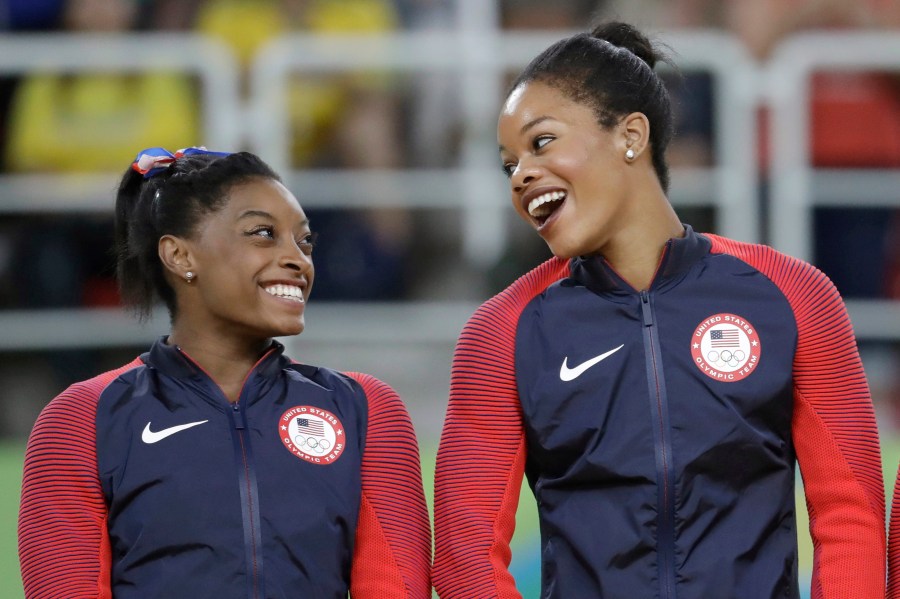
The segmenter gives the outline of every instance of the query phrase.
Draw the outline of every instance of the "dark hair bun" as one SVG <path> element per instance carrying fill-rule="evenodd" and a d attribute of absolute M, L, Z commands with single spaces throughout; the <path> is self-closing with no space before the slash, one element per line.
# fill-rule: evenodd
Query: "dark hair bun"
<path fill-rule="evenodd" d="M 615 46 L 629 50 L 653 68 L 660 60 L 665 61 L 665 57 L 655 49 L 649 39 L 637 29 L 630 24 L 619 22 L 605 22 L 595 26 L 591 32 L 592 37 L 606 41 Z"/>

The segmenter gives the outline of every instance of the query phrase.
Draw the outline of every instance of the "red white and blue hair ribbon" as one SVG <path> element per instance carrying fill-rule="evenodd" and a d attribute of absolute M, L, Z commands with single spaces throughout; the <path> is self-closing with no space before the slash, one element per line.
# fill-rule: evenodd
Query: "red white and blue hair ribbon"
<path fill-rule="evenodd" d="M 203 154 L 219 156 L 229 156 L 228 152 L 219 152 L 209 151 L 204 147 L 191 147 L 178 150 L 174 154 L 169 152 L 163 148 L 158 147 L 148 148 L 138 153 L 132 165 L 132 169 L 143 175 L 146 180 L 162 172 L 178 159 L 184 156 Z"/>

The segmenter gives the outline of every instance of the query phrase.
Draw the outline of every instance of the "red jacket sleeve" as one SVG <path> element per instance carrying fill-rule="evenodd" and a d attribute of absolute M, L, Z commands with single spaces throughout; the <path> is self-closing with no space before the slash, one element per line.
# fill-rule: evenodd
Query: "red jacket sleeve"
<path fill-rule="evenodd" d="M 517 322 L 523 307 L 550 284 L 567 274 L 568 264 L 564 260 L 552 259 L 482 306 L 467 323 L 459 338 L 452 365 L 449 403 L 438 453 L 435 475 L 435 558 L 433 578 L 438 595 L 443 599 L 520 598 L 508 569 L 512 554 L 509 545 L 514 532 L 516 512 L 525 465 L 526 447 L 514 366 L 514 350 Z"/>
<path fill-rule="evenodd" d="M 888 582 L 887 599 L 900 599 L 900 466 L 896 476 L 892 499 L 888 551 Z"/>
<path fill-rule="evenodd" d="M 111 557 L 106 529 L 106 508 L 97 473 L 95 416 L 98 397 L 103 388 L 121 372 L 140 363 L 136 361 L 126 367 L 72 386 L 49 403 L 39 417 L 30 435 L 26 451 L 18 527 L 18 549 L 26 599 L 54 599 L 64 595 L 88 599 L 111 599 L 109 579 Z"/>
<path fill-rule="evenodd" d="M 367 396 L 369 408 L 368 425 L 362 465 L 362 495 L 351 576 L 351 596 L 355 599 L 426 599 L 431 597 L 430 571 L 431 557 L 431 530 L 423 488 L 417 441 L 409 415 L 396 392 L 387 385 L 371 376 L 357 373 L 347 373 L 361 384 Z"/>
<path fill-rule="evenodd" d="M 814 550 L 812 599 L 883 598 L 885 591 L 885 504 L 878 434 L 874 411 L 849 317 L 837 290 L 824 274 L 808 264 L 776 252 L 770 248 L 737 243 L 710 236 L 718 247 L 746 261 L 771 279 L 782 291 L 792 307 L 798 329 L 798 343 L 793 364 L 794 396 L 793 438 L 805 490 Z"/>

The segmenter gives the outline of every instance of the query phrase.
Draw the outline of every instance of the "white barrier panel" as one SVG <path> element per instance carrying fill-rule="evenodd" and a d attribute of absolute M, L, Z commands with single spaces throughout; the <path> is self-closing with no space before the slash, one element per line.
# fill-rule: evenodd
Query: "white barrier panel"
<path fill-rule="evenodd" d="M 25 74 L 31 72 L 127 72 L 166 71 L 197 75 L 202 83 L 202 109 L 205 143 L 215 148 L 235 148 L 239 143 L 242 131 L 238 99 L 238 67 L 230 49 L 221 42 L 195 34 L 148 34 L 41 34 L 0 36 L 0 74 L 7 75 Z"/>
<path fill-rule="evenodd" d="M 386 172 L 344 171 L 348 180 L 375 176 L 399 192 L 382 196 L 368 195 L 368 205 L 412 206 L 447 202 L 449 207 L 463 207 L 465 256 L 473 263 L 487 265 L 496 260 L 504 249 L 508 190 L 498 169 L 486 168 L 497 163 L 495 127 L 502 94 L 501 87 L 505 74 L 523 67 L 531 58 L 566 34 L 562 33 L 501 33 L 493 31 L 451 32 L 418 32 L 363 36 L 286 35 L 270 42 L 259 53 L 252 68 L 250 146 L 281 172 L 292 173 L 290 179 L 320 195 L 311 181 L 325 181 L 313 170 L 291 170 L 289 154 L 291 141 L 286 91 L 290 75 L 353 72 L 369 70 L 462 76 L 464 138 L 460 169 L 446 169 L 446 185 L 417 185 L 415 170 Z M 685 31 L 668 35 L 663 40 L 675 50 L 677 63 L 683 69 L 710 71 L 717 87 L 714 121 L 716 155 L 714 168 L 673 173 L 673 201 L 682 204 L 704 204 L 716 206 L 717 230 L 728 236 L 748 241 L 760 240 L 754 141 L 757 71 L 745 50 L 732 37 L 710 31 Z M 409 190 L 420 196 L 440 196 L 440 200 L 409 198 Z M 698 190 L 697 182 L 711 182 L 711 189 Z M 334 194 L 332 205 L 347 203 Z"/>
<path fill-rule="evenodd" d="M 845 33 L 831 32 L 802 34 L 789 38 L 777 48 L 767 68 L 765 84 L 767 98 L 772 110 L 771 138 L 772 142 L 770 233 L 773 246 L 793 256 L 810 261 L 813 257 L 812 208 L 819 203 L 820 192 L 829 205 L 860 206 L 900 206 L 900 171 L 869 171 L 854 172 L 850 170 L 820 172 L 814 169 L 810 159 L 810 77 L 817 71 L 900 71 L 900 33 Z"/>

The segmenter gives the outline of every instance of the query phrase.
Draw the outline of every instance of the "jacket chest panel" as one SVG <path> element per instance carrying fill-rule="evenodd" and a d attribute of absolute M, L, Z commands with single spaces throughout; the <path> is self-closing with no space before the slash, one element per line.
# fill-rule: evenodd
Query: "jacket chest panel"
<path fill-rule="evenodd" d="M 748 277 L 726 286 L 715 277 L 701 277 L 660 293 L 649 293 L 653 335 L 649 334 L 638 295 L 601 297 L 581 287 L 553 288 L 527 306 L 518 323 L 516 346 L 517 381 L 529 444 L 529 456 L 546 477 L 574 476 L 577 480 L 592 470 L 591 476 L 649 476 L 653 471 L 653 401 L 665 402 L 672 444 L 678 467 L 702 466 L 709 460 L 734 457 L 736 449 L 752 448 L 776 456 L 780 464 L 791 460 L 790 429 L 793 402 L 791 382 L 796 330 L 790 307 L 770 284 Z M 724 376 L 712 377 L 707 369 L 716 365 Z"/>
<path fill-rule="evenodd" d="M 153 385 L 134 385 L 129 392 L 105 402 L 106 409 L 98 413 L 98 464 L 101 482 L 110 510 L 110 534 L 114 547 L 126 547 L 137 557 L 144 547 L 208 544 L 242 547 L 242 480 L 255 479 L 258 495 L 253 499 L 265 507 L 264 531 L 270 526 L 275 527 L 263 540 L 299 547 L 305 538 L 327 538 L 337 521 L 341 530 L 354 530 L 361 490 L 359 477 L 365 421 L 355 410 L 352 402 L 336 400 L 332 392 L 310 384 L 276 387 L 229 415 L 229 406 L 216 406 L 207 399 L 186 393 L 180 385 L 158 383 Z M 340 457 L 324 464 L 297 455 L 284 441 L 284 415 L 293 411 L 306 416 L 304 429 L 332 439 L 337 431 L 342 441 Z M 326 456 L 330 453 L 305 447 L 310 456 Z M 323 415 L 330 415 L 337 426 L 324 423 Z M 235 559 L 243 559 L 241 551 L 236 549 Z"/>

